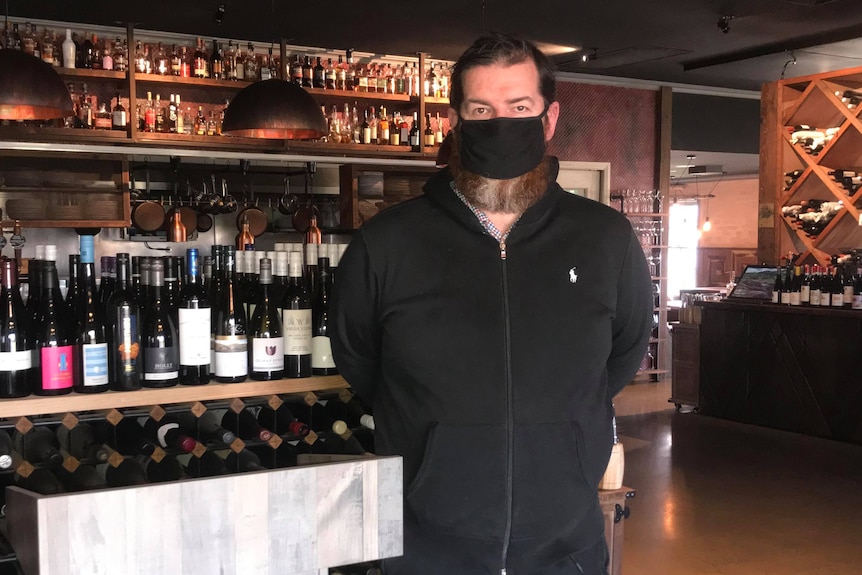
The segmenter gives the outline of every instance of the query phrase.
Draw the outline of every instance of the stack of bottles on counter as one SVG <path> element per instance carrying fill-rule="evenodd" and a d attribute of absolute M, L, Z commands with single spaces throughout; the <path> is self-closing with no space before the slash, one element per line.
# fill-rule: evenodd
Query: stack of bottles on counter
<path fill-rule="evenodd" d="M 69 279 L 66 297 L 61 293 L 56 262 L 56 246 L 36 246 L 36 257 L 29 262 L 28 294 L 26 305 L 19 290 L 16 261 L 3 260 L 0 342 L 0 397 L 65 394 L 73 391 L 84 393 L 206 384 L 213 380 L 224 383 L 337 374 L 328 338 L 330 294 L 343 246 L 336 244 L 308 244 L 303 251 L 238 251 L 232 246 L 212 246 L 212 255 L 201 258 L 197 249 L 188 249 L 185 257 L 132 257 L 124 253 L 101 257 L 101 282 L 97 287 L 92 236 L 80 236 L 80 254 L 69 255 Z"/>
<path fill-rule="evenodd" d="M 355 101 L 352 108 L 346 102 L 341 110 L 334 104 L 328 114 L 323 106 L 322 111 L 327 120 L 328 128 L 327 141 L 335 143 L 348 143 L 403 146 L 408 146 L 414 151 L 419 151 L 421 146 L 432 147 L 441 145 L 448 130 L 448 119 L 440 116 L 439 112 L 433 115 L 427 112 L 424 131 L 420 134 L 420 126 L 417 112 L 412 113 L 412 118 L 397 112 L 388 115 L 386 107 L 380 107 L 379 113 L 373 105 L 365 110 L 360 119 L 358 105 Z"/>
<path fill-rule="evenodd" d="M 123 413 L 116 411 L 104 420 L 82 420 L 71 413 L 58 420 L 26 420 L 33 424 L 0 431 L 0 470 L 15 471 L 14 481 L 24 488 L 46 494 L 175 481 L 189 477 L 204 477 L 296 466 L 298 454 L 334 454 L 363 455 L 374 452 L 374 420 L 367 405 L 345 389 L 336 395 L 322 398 L 310 393 L 305 396 L 270 397 L 263 405 L 242 405 L 237 408 L 213 402 L 204 410 L 165 410 L 159 407 L 149 411 L 129 409 Z"/>
<path fill-rule="evenodd" d="M 809 265 L 791 265 L 780 268 L 775 280 L 772 295 L 772 303 L 793 306 L 831 307 L 830 308 L 862 310 L 862 266 L 854 268 L 849 264 L 829 266 Z"/>

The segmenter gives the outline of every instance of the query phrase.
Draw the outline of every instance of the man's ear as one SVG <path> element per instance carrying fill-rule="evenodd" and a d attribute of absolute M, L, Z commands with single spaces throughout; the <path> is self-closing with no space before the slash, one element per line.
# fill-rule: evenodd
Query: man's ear
<path fill-rule="evenodd" d="M 546 125 L 545 138 L 546 142 L 551 140 L 554 136 L 555 130 L 559 116 L 559 102 L 555 101 L 550 104 L 546 116 Z"/>
<path fill-rule="evenodd" d="M 450 107 L 447 112 L 448 119 L 449 121 L 450 129 L 454 129 L 458 121 L 458 113 L 454 108 Z"/>

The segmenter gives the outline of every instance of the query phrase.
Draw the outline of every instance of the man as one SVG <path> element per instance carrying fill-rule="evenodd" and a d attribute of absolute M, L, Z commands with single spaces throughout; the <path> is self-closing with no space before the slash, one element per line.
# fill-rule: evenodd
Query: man
<path fill-rule="evenodd" d="M 607 206 L 566 193 L 556 184 L 557 160 L 545 156 L 545 143 L 553 136 L 559 112 L 550 62 L 532 45 L 509 35 L 480 37 L 459 59 L 453 72 L 450 115 L 454 148 L 447 167 L 427 182 L 423 196 L 384 211 L 360 229 L 341 261 L 333 305 L 333 350 L 338 368 L 355 391 L 374 406 L 377 453 L 403 455 L 405 487 L 404 557 L 384 562 L 387 575 L 575 575 L 605 575 L 608 561 L 597 491 L 612 445 L 612 398 L 634 375 L 647 347 L 652 308 L 650 281 L 643 253 L 626 219 Z"/>

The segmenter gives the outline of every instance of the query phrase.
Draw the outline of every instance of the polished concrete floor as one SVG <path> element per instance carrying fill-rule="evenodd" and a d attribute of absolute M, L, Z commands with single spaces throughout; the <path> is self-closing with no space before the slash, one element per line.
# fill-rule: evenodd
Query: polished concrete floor
<path fill-rule="evenodd" d="M 617 399 L 618 430 L 625 449 L 625 484 L 638 492 L 630 502 L 631 516 L 626 520 L 623 575 L 862 575 L 862 447 L 735 423 L 691 413 L 678 413 L 667 402 L 669 383 L 658 384 L 642 383 L 630 385 Z"/>

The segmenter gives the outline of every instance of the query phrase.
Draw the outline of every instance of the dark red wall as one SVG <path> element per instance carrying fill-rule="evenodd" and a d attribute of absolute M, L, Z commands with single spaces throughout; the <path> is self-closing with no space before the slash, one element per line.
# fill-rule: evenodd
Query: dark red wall
<path fill-rule="evenodd" d="M 633 189 L 653 189 L 657 186 L 658 134 L 658 91 L 566 82 L 557 82 L 557 96 L 561 109 L 555 135 L 549 146 L 549 154 L 557 156 L 560 160 L 610 162 L 610 190 Z"/>

